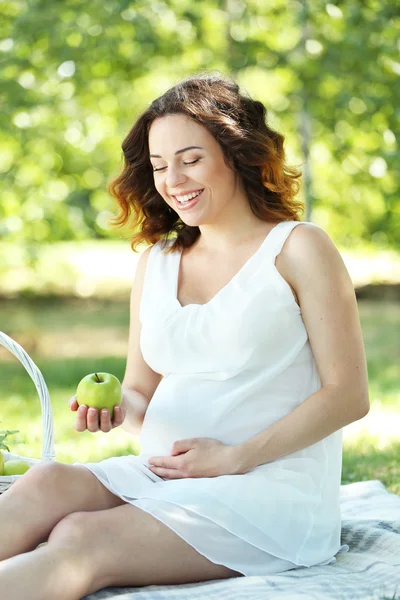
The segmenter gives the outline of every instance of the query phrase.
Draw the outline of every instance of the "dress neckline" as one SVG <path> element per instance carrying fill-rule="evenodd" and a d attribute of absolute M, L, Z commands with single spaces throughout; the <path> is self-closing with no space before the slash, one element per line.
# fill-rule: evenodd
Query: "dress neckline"
<path fill-rule="evenodd" d="M 180 267 L 183 249 L 176 253 L 177 259 L 176 261 L 175 282 L 174 298 L 175 302 L 179 308 L 183 309 L 191 307 L 206 307 L 216 300 L 226 289 L 230 287 L 234 280 L 236 280 L 248 266 L 261 252 L 273 231 L 279 227 L 282 223 L 286 223 L 289 221 L 281 221 L 274 226 L 267 234 L 258 248 L 247 260 L 243 265 L 227 283 L 208 301 L 204 303 L 190 303 L 182 306 L 178 298 L 178 288 Z"/>

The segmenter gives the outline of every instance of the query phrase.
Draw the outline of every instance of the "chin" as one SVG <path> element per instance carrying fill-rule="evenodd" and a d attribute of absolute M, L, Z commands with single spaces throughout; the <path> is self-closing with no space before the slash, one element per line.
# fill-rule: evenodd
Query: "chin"
<path fill-rule="evenodd" d="M 184 216 L 179 215 L 180 218 L 182 222 L 183 222 L 187 225 L 193 227 L 195 227 L 203 224 L 199 219 L 191 218 L 193 219 L 187 218 Z"/>

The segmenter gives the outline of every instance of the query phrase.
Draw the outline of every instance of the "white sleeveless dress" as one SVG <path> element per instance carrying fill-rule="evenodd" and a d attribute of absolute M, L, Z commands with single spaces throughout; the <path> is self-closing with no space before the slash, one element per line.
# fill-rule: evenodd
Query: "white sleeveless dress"
<path fill-rule="evenodd" d="M 164 254 L 161 240 L 153 245 L 148 259 L 140 308 L 142 354 L 149 366 L 163 377 L 149 405 L 140 435 L 141 452 L 139 456 L 129 455 L 85 464 L 112 493 L 159 519 L 210 561 L 224 565 L 246 576 L 277 573 L 299 566 L 309 566 L 333 562 L 335 553 L 348 550 L 340 543 L 341 523 L 339 496 L 341 478 L 342 442 L 341 431 L 336 432 L 318 443 L 273 462 L 260 465 L 247 473 L 209 478 L 190 478 L 164 480 L 148 470 L 147 461 L 151 456 L 169 455 L 174 441 L 194 437 L 211 437 L 227 444 L 238 444 L 254 436 L 286 415 L 322 386 L 300 310 L 287 283 L 275 267 L 275 260 L 291 231 L 303 222 L 287 221 L 274 226 L 258 249 L 226 286 L 207 303 L 181 306 L 177 298 L 177 283 L 181 252 Z"/>

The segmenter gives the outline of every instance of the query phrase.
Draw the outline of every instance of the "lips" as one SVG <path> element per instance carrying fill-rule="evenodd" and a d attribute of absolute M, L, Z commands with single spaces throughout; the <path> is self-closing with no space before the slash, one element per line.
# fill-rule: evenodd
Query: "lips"
<path fill-rule="evenodd" d="M 181 210 L 186 210 L 192 208 L 199 200 L 202 196 L 204 189 L 197 196 L 188 202 L 184 204 L 180 204 L 178 201 L 176 196 L 174 196 L 175 203 L 178 209 Z"/>

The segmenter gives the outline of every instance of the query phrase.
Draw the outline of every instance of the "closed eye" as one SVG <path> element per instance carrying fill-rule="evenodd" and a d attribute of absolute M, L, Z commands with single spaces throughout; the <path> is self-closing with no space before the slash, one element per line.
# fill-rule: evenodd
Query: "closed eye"
<path fill-rule="evenodd" d="M 201 159 L 197 159 L 195 160 L 190 162 L 182 163 L 185 165 L 191 165 L 196 163 Z M 154 172 L 161 171 L 166 169 L 166 167 L 161 167 L 163 168 L 157 168 L 159 169 L 154 168 L 153 171 Z"/>

